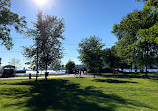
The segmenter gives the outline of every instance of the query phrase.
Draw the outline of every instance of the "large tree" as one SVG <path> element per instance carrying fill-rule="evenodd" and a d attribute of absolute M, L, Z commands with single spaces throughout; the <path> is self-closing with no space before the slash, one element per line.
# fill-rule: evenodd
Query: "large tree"
<path fill-rule="evenodd" d="M 138 29 L 140 28 L 140 24 L 139 26 L 138 21 L 134 21 L 132 20 L 133 16 L 133 15 L 137 13 L 137 11 L 133 11 L 135 12 L 129 14 L 120 21 L 120 24 L 118 24 L 114 25 L 113 30 L 112 32 L 117 36 L 118 40 L 118 42 L 116 44 L 117 55 L 122 58 L 123 62 L 125 62 L 129 64 L 135 64 L 136 67 L 136 59 L 135 48 L 132 49 L 130 46 L 137 40 L 136 34 Z"/>
<path fill-rule="evenodd" d="M 14 28 L 17 32 L 21 33 L 23 32 L 23 28 L 26 28 L 26 23 L 24 15 L 23 17 L 19 17 L 19 15 L 10 11 L 11 3 L 11 1 L 9 0 L 0 0 L 0 40 L 2 41 L 1 44 L 2 45 L 4 45 L 9 51 L 13 46 L 14 44 L 12 43 L 12 39 L 10 35 L 11 29 Z"/>
<path fill-rule="evenodd" d="M 150 64 L 154 64 L 158 65 L 158 0 L 145 0 L 146 2 L 143 10 L 137 15 L 142 17 L 142 20 L 140 21 L 142 25 L 146 25 L 146 27 L 139 29 L 137 34 L 138 38 L 138 40 L 137 40 L 135 45 L 133 46 L 140 47 L 141 47 L 141 49 L 143 53 L 145 63 L 144 63 L 146 67 L 146 77 L 147 75 L 147 66 L 152 65 Z"/>
<path fill-rule="evenodd" d="M 158 14 L 157 5 L 156 5 L 158 2 L 157 0 L 153 1 L 154 0 L 151 0 L 147 1 L 143 9 L 143 10 L 140 11 L 136 10 L 129 14 L 120 21 L 120 24 L 115 24 L 112 32 L 117 36 L 118 40 L 116 47 L 118 54 L 121 58 L 122 56 L 126 62 L 132 64 L 133 62 L 135 66 L 140 65 L 145 65 L 146 67 L 146 73 L 147 71 L 147 66 L 151 64 L 155 64 L 156 63 L 158 50 L 157 37 L 158 32 L 157 29 Z M 147 77 L 147 72 L 146 75 Z"/>
<path fill-rule="evenodd" d="M 78 51 L 80 55 L 79 58 L 82 63 L 90 70 L 93 75 L 94 72 L 98 72 L 101 67 L 102 67 L 103 63 L 102 52 L 103 52 L 102 48 L 104 47 L 104 44 L 102 43 L 100 38 L 95 36 L 91 36 L 90 38 L 86 38 L 82 40 L 81 39 L 81 43 L 79 43 L 79 47 Z"/>
<path fill-rule="evenodd" d="M 34 43 L 32 46 L 28 47 L 24 47 L 24 53 L 25 57 L 29 58 L 30 60 L 30 64 L 36 65 L 36 70 L 38 70 L 38 68 L 43 69 L 45 69 L 47 73 L 47 70 L 48 66 L 53 66 L 57 62 L 61 61 L 59 60 L 63 57 L 62 46 L 62 42 L 60 41 L 64 40 L 63 34 L 64 30 L 64 26 L 63 19 L 58 19 L 57 17 L 43 14 L 42 12 L 39 12 L 37 16 L 37 21 L 38 22 L 34 23 L 34 29 L 29 29 L 27 33 L 34 41 Z"/>

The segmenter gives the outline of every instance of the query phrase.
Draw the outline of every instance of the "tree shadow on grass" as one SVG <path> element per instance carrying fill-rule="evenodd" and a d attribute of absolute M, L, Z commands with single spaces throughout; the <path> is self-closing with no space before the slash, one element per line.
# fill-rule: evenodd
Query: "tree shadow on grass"
<path fill-rule="evenodd" d="M 145 72 L 144 74 L 142 73 L 140 74 L 111 74 L 113 75 L 109 74 L 104 75 L 102 74 L 97 76 L 103 77 L 110 78 L 146 78 Z M 158 78 L 158 77 L 155 73 L 155 75 L 148 74 L 148 78 Z"/>
<path fill-rule="evenodd" d="M 153 77 L 149 77 L 148 79 L 149 81 L 158 83 L 158 78 Z"/>
<path fill-rule="evenodd" d="M 114 83 L 136 83 L 138 82 L 125 81 L 112 79 L 94 79 L 93 81 L 97 82 L 101 82 Z"/>
<path fill-rule="evenodd" d="M 139 102 L 130 102 L 130 100 L 123 99 L 123 98 L 114 94 L 105 94 L 100 90 L 96 90 L 95 87 L 90 86 L 85 88 L 80 87 L 79 84 L 75 84 L 68 81 L 69 80 L 55 79 L 54 79 L 46 81 L 45 80 L 31 81 L 24 81 L 13 85 L 29 85 L 33 87 L 28 91 L 27 91 L 20 89 L 10 89 L 9 88 L 8 93 L 1 93 L 2 95 L 15 96 L 15 98 L 31 97 L 26 103 L 22 103 L 6 105 L 5 107 L 9 107 L 14 105 L 18 105 L 22 107 L 28 107 L 30 111 L 47 111 L 45 110 L 69 111 L 113 111 L 121 105 L 119 104 L 126 105 L 131 105 L 141 107 L 152 108 Z"/>
<path fill-rule="evenodd" d="M 117 74 L 113 75 L 100 75 L 100 77 L 113 78 L 145 78 L 145 75 L 141 75 L 133 74 Z"/>

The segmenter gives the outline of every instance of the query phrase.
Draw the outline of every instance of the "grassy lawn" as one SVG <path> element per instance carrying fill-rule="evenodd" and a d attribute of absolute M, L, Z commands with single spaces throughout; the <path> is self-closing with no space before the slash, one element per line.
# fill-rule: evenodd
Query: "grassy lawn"
<path fill-rule="evenodd" d="M 111 77 L 124 78 L 146 78 L 146 74 L 144 73 L 139 73 L 133 74 L 135 73 L 131 74 L 127 74 L 121 73 L 116 74 L 110 73 L 102 73 L 98 75 L 100 75 L 100 76 L 107 77 Z M 147 74 L 149 78 L 150 77 L 158 77 L 158 72 L 154 73 L 149 73 Z M 99 74 L 95 74 L 97 75 Z"/>
<path fill-rule="evenodd" d="M 29 75 L 17 75 L 14 77 L 29 77 Z M 31 75 L 31 77 L 36 77 L 36 75 Z M 43 75 L 38 75 L 38 77 L 45 76 Z"/>
<path fill-rule="evenodd" d="M 54 79 L 48 79 L 48 81 L 42 80 L 34 81 L 36 80 L 18 80 L 4 81 L 0 81 L 0 111 L 158 111 L 158 78 L 147 78 L 149 79 L 141 78 L 103 78 L 99 77 L 95 78 L 89 78 L 76 78 Z"/>

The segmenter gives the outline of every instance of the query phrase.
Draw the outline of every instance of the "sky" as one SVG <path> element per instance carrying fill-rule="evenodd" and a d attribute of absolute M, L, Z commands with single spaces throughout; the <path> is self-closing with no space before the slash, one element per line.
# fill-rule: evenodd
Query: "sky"
<path fill-rule="evenodd" d="M 114 45 L 117 40 L 117 39 L 114 34 L 111 33 L 111 32 L 113 28 L 114 24 L 119 24 L 119 23 L 123 17 L 130 13 L 135 9 L 140 10 L 142 9 L 144 4 L 141 2 L 135 2 L 135 0 L 11 0 L 11 11 L 15 13 L 19 14 L 20 17 L 24 16 L 26 17 L 27 25 L 28 28 L 33 28 L 32 22 L 36 22 L 37 20 L 37 14 L 39 11 L 43 11 L 44 13 L 49 15 L 56 16 L 59 18 L 63 18 L 64 19 L 65 27 L 65 31 L 63 35 L 64 35 L 65 39 L 63 42 L 64 52 L 64 57 L 62 60 L 62 64 L 66 64 L 69 60 L 71 60 L 75 62 L 75 64 L 82 64 L 80 60 L 79 62 L 78 56 L 79 56 L 77 49 L 78 49 L 78 45 L 81 41 L 83 39 L 94 35 L 102 39 L 102 43 L 106 43 L 104 48 L 109 48 Z M 14 46 L 12 50 L 11 51 L 7 51 L 7 50 L 4 46 L 0 46 L 0 56 L 2 59 L 2 66 L 7 65 L 9 61 L 13 58 L 19 59 L 22 65 L 22 67 L 29 67 L 24 63 L 28 61 L 23 55 L 22 52 L 23 49 L 22 46 L 29 46 L 33 44 L 33 41 L 25 36 L 26 35 L 16 33 L 14 29 L 12 28 L 11 36 L 13 39 Z"/>

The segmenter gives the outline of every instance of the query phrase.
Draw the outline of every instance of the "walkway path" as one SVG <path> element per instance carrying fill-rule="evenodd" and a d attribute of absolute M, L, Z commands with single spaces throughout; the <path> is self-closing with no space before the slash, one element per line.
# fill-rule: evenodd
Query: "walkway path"
<path fill-rule="evenodd" d="M 75 78 L 74 74 L 66 74 L 62 75 L 54 75 L 52 76 L 53 75 L 46 77 L 49 78 Z M 29 77 L 11 77 L 9 78 L 0 78 L 0 80 L 18 80 L 25 79 L 29 79 Z M 81 77 L 94 77 L 91 75 L 81 75 Z M 38 77 L 38 79 L 42 79 L 43 78 L 44 80 L 45 76 L 41 76 L 43 77 Z M 36 77 L 31 77 L 32 79 L 36 79 Z"/>

